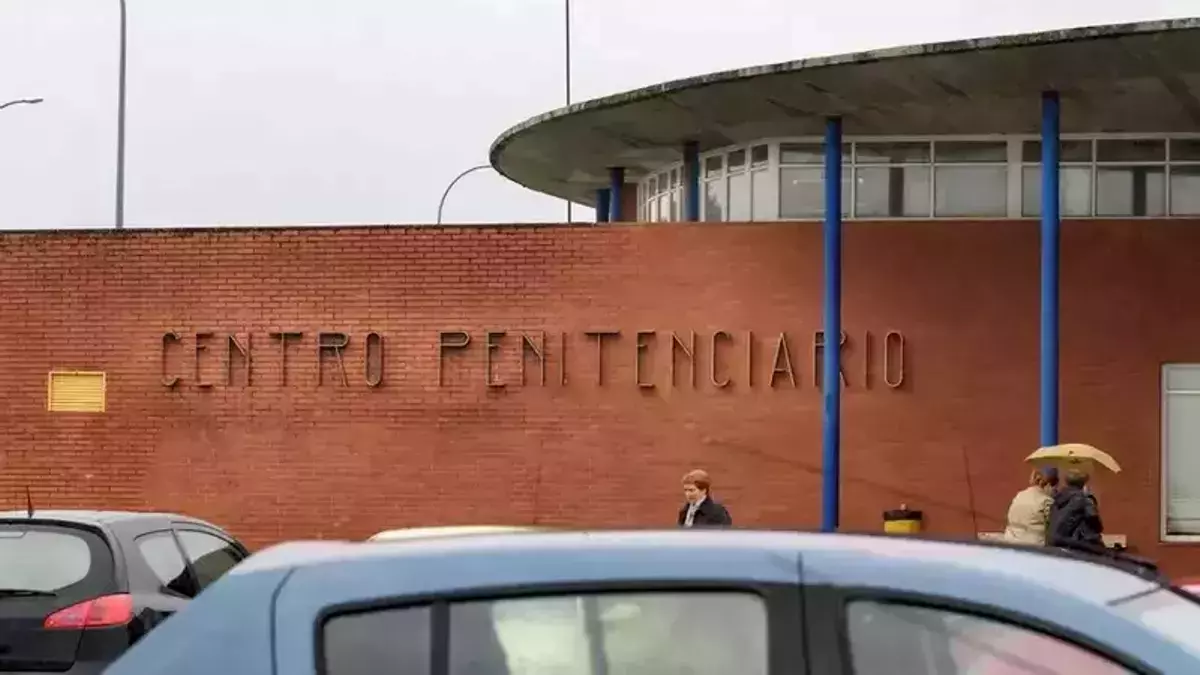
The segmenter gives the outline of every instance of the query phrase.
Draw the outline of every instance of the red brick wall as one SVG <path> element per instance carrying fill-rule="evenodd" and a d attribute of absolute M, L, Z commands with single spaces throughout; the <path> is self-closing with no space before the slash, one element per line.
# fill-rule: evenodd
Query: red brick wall
<path fill-rule="evenodd" d="M 812 528 L 819 522 L 820 398 L 813 382 L 813 332 L 820 328 L 820 226 L 780 223 L 577 227 L 397 228 L 9 234 L 0 236 L 0 375 L 5 387 L 0 416 L 0 504 L 21 507 L 28 483 L 39 506 L 177 509 L 225 524 L 253 545 L 294 537 L 362 537 L 382 528 L 443 523 L 531 523 L 627 526 L 671 525 L 679 502 L 678 476 L 695 465 L 709 469 L 739 525 Z M 1028 476 L 1019 460 L 1037 445 L 1038 239 L 1033 222 L 850 224 L 845 237 L 846 396 L 844 405 L 843 522 L 847 529 L 880 529 L 880 511 L 903 504 L 926 511 L 929 531 L 960 534 L 1000 528 L 1009 500 Z M 1062 436 L 1110 448 L 1127 470 L 1097 485 L 1110 528 L 1178 573 L 1200 571 L 1200 550 L 1159 544 L 1159 365 L 1165 361 L 1200 361 L 1200 315 L 1190 306 L 1200 232 L 1193 222 L 1070 222 L 1063 240 Z M 99 416 L 45 413 L 47 372 L 54 367 L 108 372 L 108 412 Z M 697 387 L 686 384 L 685 361 L 673 387 L 668 372 L 670 331 L 698 332 Z M 318 388 L 315 333 L 324 330 L 350 333 L 344 388 L 333 356 L 328 354 Z M 237 360 L 233 385 L 226 385 L 224 335 L 252 336 L 252 385 L 246 386 Z M 884 383 L 882 346 L 888 330 L 904 333 L 905 378 L 898 390 Z M 528 385 L 521 387 L 519 334 L 547 331 L 546 385 L 540 386 L 536 360 L 526 360 Z M 363 382 L 363 337 L 373 330 L 384 337 L 385 380 L 377 389 Z M 786 330 L 798 385 L 767 386 L 778 332 Z M 718 365 L 734 382 L 720 391 L 710 384 L 708 339 L 718 329 L 734 334 Z M 638 330 L 660 330 L 645 359 L 654 390 L 635 386 L 633 368 Z M 444 359 L 444 386 L 438 387 L 439 331 L 469 330 L 470 346 Z M 604 385 L 596 385 L 595 346 L 582 332 L 620 329 L 622 337 L 605 343 Z M 507 331 L 495 353 L 494 375 L 506 388 L 485 386 L 485 331 Z M 173 329 L 184 339 L 168 348 L 167 374 L 183 378 L 173 389 L 162 386 L 161 335 Z M 288 384 L 282 386 L 279 345 L 269 332 L 304 332 L 288 350 Z M 199 389 L 193 367 L 195 332 L 214 332 L 201 356 L 201 378 L 216 384 Z M 745 332 L 756 335 L 755 383 L 745 383 Z M 567 385 L 561 385 L 560 333 L 567 332 Z M 864 380 L 866 331 L 872 332 L 870 388 Z"/>

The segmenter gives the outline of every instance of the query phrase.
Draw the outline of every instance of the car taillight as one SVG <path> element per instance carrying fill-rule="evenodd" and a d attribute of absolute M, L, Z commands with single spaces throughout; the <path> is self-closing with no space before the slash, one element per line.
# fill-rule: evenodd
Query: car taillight
<path fill-rule="evenodd" d="M 131 596 L 127 594 L 115 594 L 88 600 L 57 611 L 46 617 L 43 624 L 45 629 L 52 630 L 90 629 L 123 625 L 133 620 L 133 604 Z"/>

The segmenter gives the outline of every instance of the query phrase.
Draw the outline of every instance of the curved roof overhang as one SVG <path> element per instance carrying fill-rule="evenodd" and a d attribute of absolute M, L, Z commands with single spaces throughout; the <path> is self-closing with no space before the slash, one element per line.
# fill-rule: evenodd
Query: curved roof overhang
<path fill-rule="evenodd" d="M 772 137 L 822 135 L 826 117 L 841 116 L 847 135 L 911 135 L 1036 133 L 1040 126 L 1040 92 L 1055 89 L 1062 99 L 1062 133 L 1200 132 L 1200 17 L 957 41 L 808 59 L 697 76 L 583 102 L 534 117 L 502 133 L 490 149 L 490 163 L 502 175 L 532 190 L 590 205 L 595 203 L 595 189 L 608 185 L 608 167 L 625 166 L 629 181 L 679 158 L 683 142 L 696 141 L 702 150 Z"/>

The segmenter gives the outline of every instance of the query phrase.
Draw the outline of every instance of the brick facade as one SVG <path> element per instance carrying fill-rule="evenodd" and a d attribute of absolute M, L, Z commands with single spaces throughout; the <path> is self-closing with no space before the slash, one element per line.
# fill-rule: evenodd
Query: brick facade
<path fill-rule="evenodd" d="M 225 524 L 254 546 L 296 537 L 361 537 L 388 527 L 450 523 L 528 523 L 639 527 L 672 524 L 679 499 L 678 478 L 687 468 L 705 466 L 739 525 L 812 528 L 819 522 L 820 398 L 814 383 L 813 338 L 820 321 L 820 230 L 817 224 L 773 223 L 580 227 L 376 228 L 0 234 L 0 371 L 6 389 L 0 416 L 0 505 L 21 507 L 27 484 L 39 506 L 177 509 Z M 928 530 L 953 535 L 1001 528 L 1008 501 L 1028 476 L 1019 460 L 1037 444 L 1038 240 L 1035 222 L 853 223 L 845 231 L 845 362 L 843 523 L 847 529 L 880 529 L 880 511 L 903 504 L 926 511 Z M 1110 449 L 1127 471 L 1097 484 L 1110 529 L 1178 574 L 1200 570 L 1200 548 L 1158 545 L 1161 362 L 1200 361 L 1200 315 L 1190 305 L 1200 234 L 1195 222 L 1067 222 L 1063 242 L 1062 436 Z M 98 415 L 46 413 L 46 373 L 52 369 L 100 369 L 108 374 L 108 412 Z M 786 331 L 795 387 L 784 369 L 770 385 L 780 331 Z M 318 334 L 347 333 L 342 359 L 327 349 L 318 370 Z M 468 347 L 438 352 L 445 331 L 469 332 Z M 597 385 L 595 330 L 622 332 L 603 341 L 603 382 Z M 687 343 L 695 330 L 695 379 L 671 332 Z M 250 383 L 238 348 L 227 365 L 231 333 L 251 353 Z M 747 331 L 754 334 L 753 383 L 747 382 Z M 658 331 L 641 337 L 641 388 L 634 380 L 639 331 Z M 290 333 L 284 385 L 280 333 Z M 546 372 L 527 345 L 523 334 L 542 349 Z"/>

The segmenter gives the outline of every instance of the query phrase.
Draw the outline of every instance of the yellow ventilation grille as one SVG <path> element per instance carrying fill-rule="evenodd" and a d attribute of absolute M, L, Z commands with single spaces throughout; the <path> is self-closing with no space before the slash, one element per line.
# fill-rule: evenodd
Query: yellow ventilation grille
<path fill-rule="evenodd" d="M 48 379 L 48 396 L 47 407 L 50 412 L 73 412 L 96 413 L 106 412 L 106 376 L 104 372 L 52 371 Z"/>

